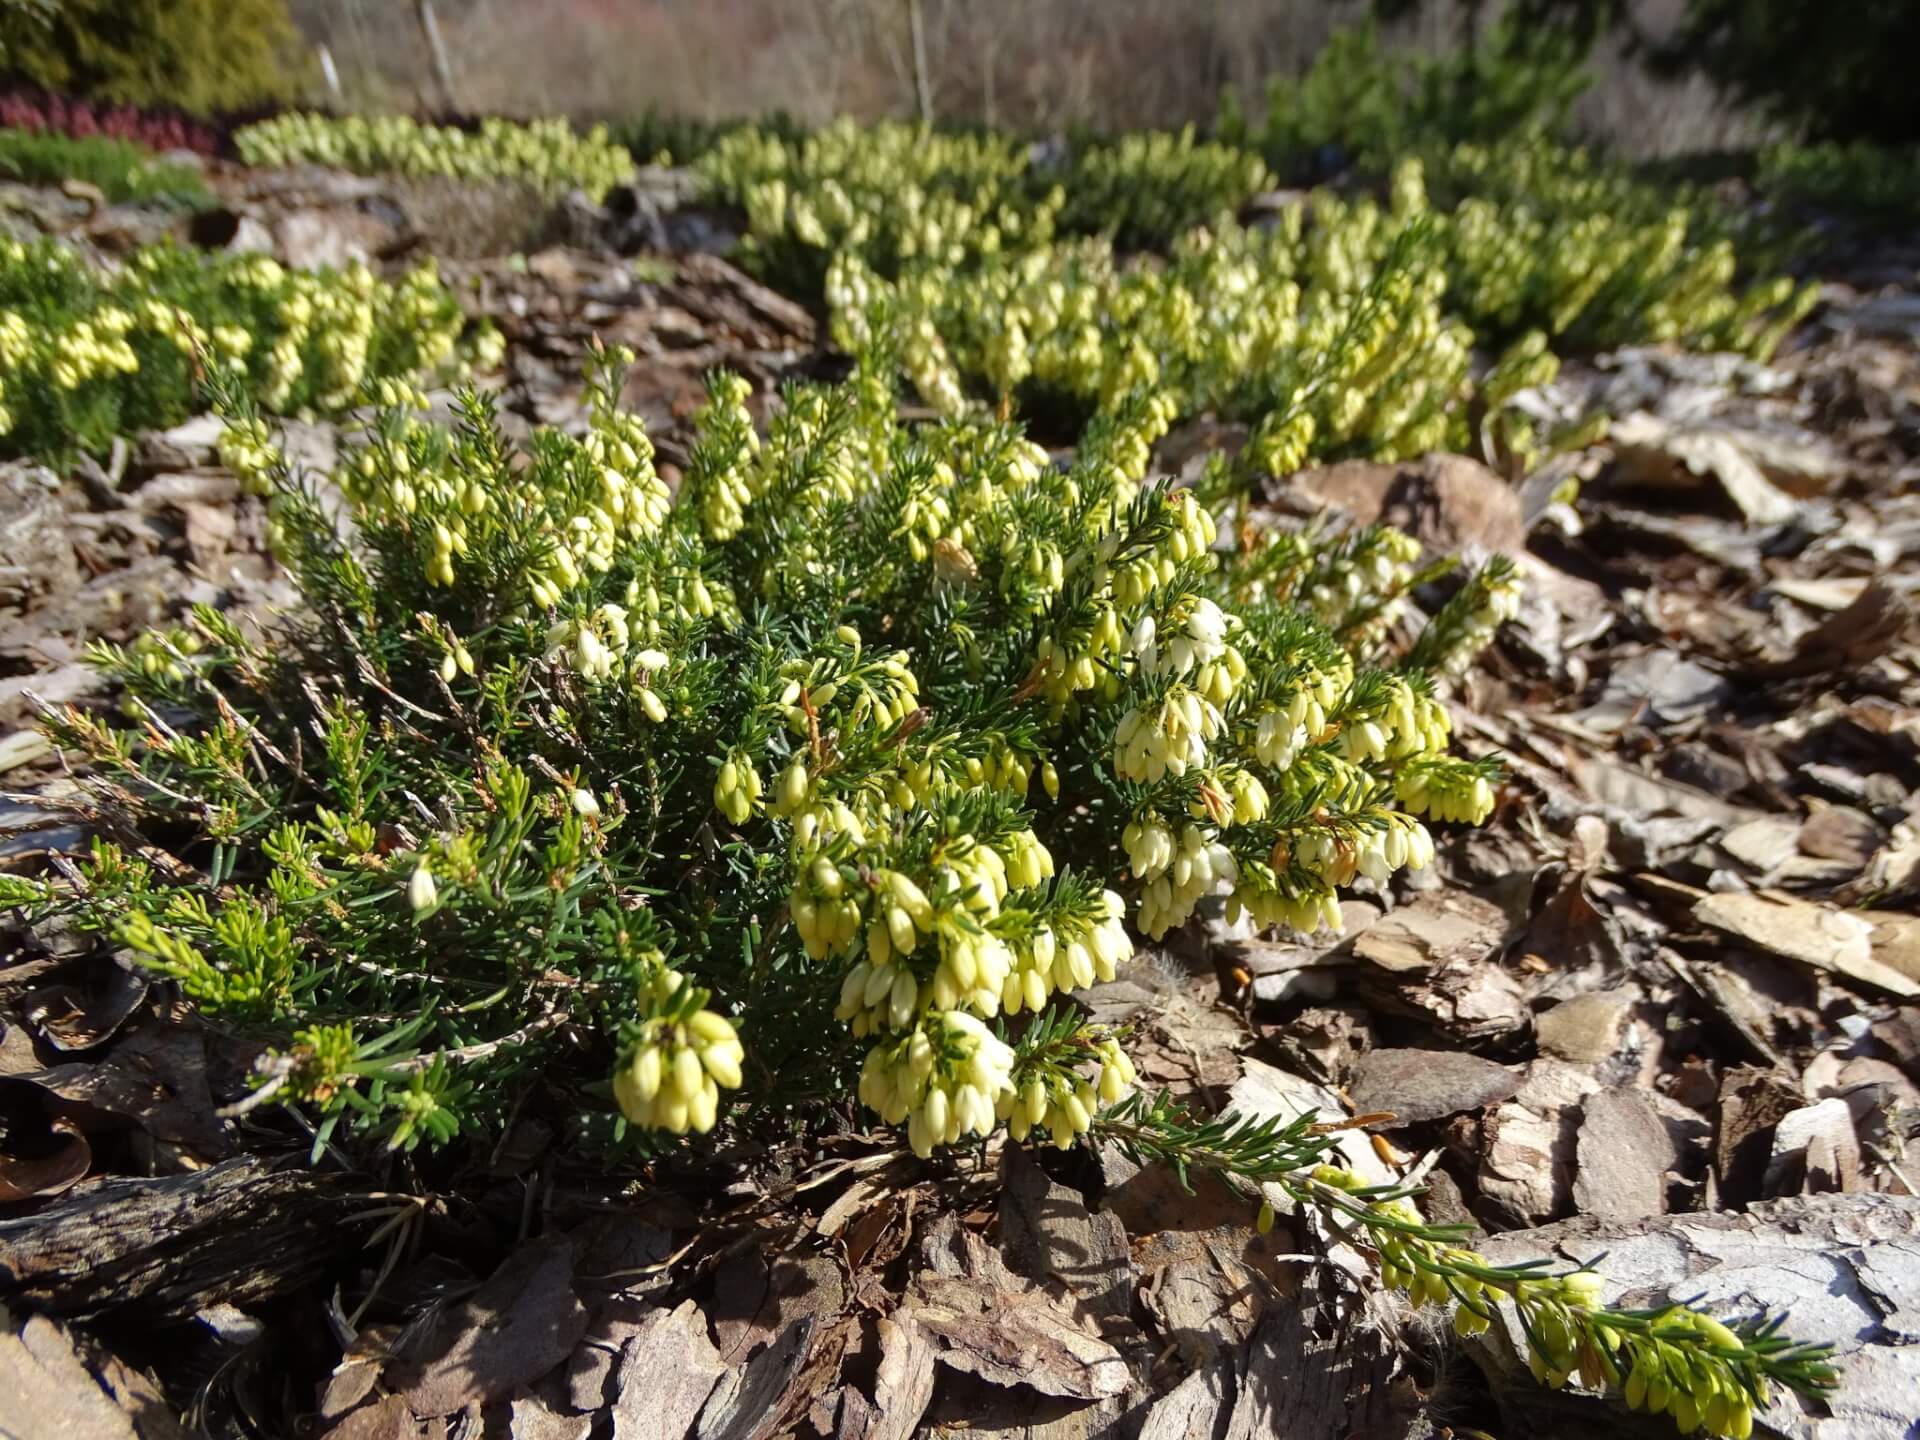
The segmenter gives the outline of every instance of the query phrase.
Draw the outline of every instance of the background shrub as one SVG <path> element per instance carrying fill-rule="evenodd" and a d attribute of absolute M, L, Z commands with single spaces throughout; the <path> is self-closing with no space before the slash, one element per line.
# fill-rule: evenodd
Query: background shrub
<path fill-rule="evenodd" d="M 172 105 L 198 116 L 240 109 L 284 97 L 296 87 L 299 41 L 283 0 L 61 0 L 49 7 L 0 10 L 0 65 L 38 86 L 131 105 Z"/>
<path fill-rule="evenodd" d="M 1222 138 L 1257 147 L 1283 177 L 1301 178 L 1358 163 L 1377 169 L 1397 154 L 1455 143 L 1491 141 L 1521 132 L 1558 130 L 1592 78 L 1586 67 L 1587 46 L 1568 30 L 1504 15 L 1477 39 L 1434 55 L 1388 51 L 1373 21 L 1335 32 L 1304 75 L 1269 80 L 1262 113 L 1249 118 L 1230 95 L 1217 124 Z"/>
<path fill-rule="evenodd" d="M 1655 57 L 1663 64 L 1695 66 L 1734 93 L 1819 140 L 1920 141 L 1920 107 L 1913 95 L 1914 58 L 1920 55 L 1920 5 L 1911 0 L 1853 0 L 1842 8 L 1810 5 L 1801 0 L 1691 0 L 1686 23 L 1675 40 Z"/>

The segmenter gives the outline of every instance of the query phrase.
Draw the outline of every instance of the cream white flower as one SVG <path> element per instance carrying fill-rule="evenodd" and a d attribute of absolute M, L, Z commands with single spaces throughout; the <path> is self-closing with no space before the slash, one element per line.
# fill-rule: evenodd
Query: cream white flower
<path fill-rule="evenodd" d="M 429 868 L 424 863 L 417 866 L 411 875 L 407 887 L 407 897 L 410 907 L 417 912 L 431 908 L 436 903 L 438 896 L 437 885 Z"/>

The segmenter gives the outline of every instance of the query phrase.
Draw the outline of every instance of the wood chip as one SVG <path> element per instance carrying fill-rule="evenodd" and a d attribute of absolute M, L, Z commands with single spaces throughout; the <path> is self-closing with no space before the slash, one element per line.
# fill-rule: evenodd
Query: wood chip
<path fill-rule="evenodd" d="M 1004 1153 L 1001 1225 L 1004 1252 L 1013 1270 L 1043 1284 L 1051 1278 L 1064 1283 L 1106 1334 L 1131 1327 L 1135 1273 L 1124 1228 L 1116 1214 L 1090 1212 L 1081 1193 L 1048 1177 L 1023 1146 L 1009 1146 Z"/>
<path fill-rule="evenodd" d="M 28 1317 L 17 1332 L 9 1325 L 0 1329 L 0 1427 L 10 1440 L 68 1440 L 77 1436 L 92 1440 L 185 1440 L 185 1432 L 173 1419 L 173 1410 L 148 1379 L 109 1356 L 82 1355 L 72 1334 L 56 1320 L 38 1315 Z"/>
<path fill-rule="evenodd" d="M 672 1311 L 659 1310 L 626 1342 L 612 1385 L 612 1440 L 684 1440 L 727 1367 L 709 1337 L 707 1322 L 696 1302 L 688 1300 Z"/>
<path fill-rule="evenodd" d="M 1648 1100 L 1635 1089 L 1606 1090 L 1588 1097 L 1582 1110 L 1577 1143 L 1578 1172 L 1573 1191 L 1573 1200 L 1579 1212 L 1604 1220 L 1636 1219 L 1666 1213 L 1666 1173 L 1679 1159 L 1667 1127 Z"/>
<path fill-rule="evenodd" d="M 927 1333 L 942 1364 L 1000 1386 L 1026 1385 L 1041 1394 L 1088 1401 L 1121 1394 L 1129 1385 L 1130 1373 L 1119 1351 L 1080 1322 L 1070 1307 L 1006 1268 L 979 1237 L 945 1218 L 927 1238 L 928 1258 L 936 1267 L 915 1276 L 905 1315 Z"/>
<path fill-rule="evenodd" d="M 1773 954 L 1831 972 L 1901 997 L 1920 995 L 1920 983 L 1873 955 L 1873 926 L 1858 915 L 1833 907 L 1780 896 L 1757 894 L 1725 893 L 1708 895 L 1693 906 L 1695 920 Z"/>
<path fill-rule="evenodd" d="M 1391 1112 L 1399 1124 L 1414 1124 L 1480 1109 L 1511 1097 L 1519 1087 L 1519 1077 L 1507 1068 L 1480 1057 L 1456 1051 L 1384 1048 L 1369 1052 L 1357 1061 L 1355 1078 L 1348 1091 L 1355 1107 L 1360 1113 Z"/>
<path fill-rule="evenodd" d="M 931 1340 L 908 1316 L 895 1319 L 882 1317 L 875 1323 L 880 1352 L 873 1398 L 852 1417 L 845 1411 L 835 1440 L 911 1440 L 934 1394 L 937 1352 Z"/>
<path fill-rule="evenodd" d="M 442 1416 L 504 1397 L 565 1361 L 586 1331 L 589 1316 L 572 1287 L 573 1249 L 568 1241 L 529 1242 L 502 1264 L 472 1297 L 444 1313 L 422 1339 L 419 1351 L 389 1369 L 388 1380 L 416 1416 Z"/>
<path fill-rule="evenodd" d="M 1566 1212 L 1576 1172 L 1580 1107 L 1585 1098 L 1600 1088 L 1586 1069 L 1543 1057 L 1532 1062 L 1519 1092 L 1495 1111 L 1485 1124 L 1485 1144 L 1478 1177 L 1482 1196 L 1518 1223 L 1534 1224 Z"/>

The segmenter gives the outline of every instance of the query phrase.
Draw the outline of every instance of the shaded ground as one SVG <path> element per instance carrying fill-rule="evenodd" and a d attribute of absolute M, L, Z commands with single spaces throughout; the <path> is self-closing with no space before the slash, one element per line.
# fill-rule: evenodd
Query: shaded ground
<path fill-rule="evenodd" d="M 1294 477 L 1265 500 L 1276 512 L 1394 518 L 1437 549 L 1528 547 L 1527 609 L 1460 693 L 1462 738 L 1506 755 L 1512 776 L 1487 828 L 1445 836 L 1439 865 L 1386 894 L 1357 892 L 1338 941 L 1286 944 L 1200 923 L 1084 998 L 1101 1016 L 1133 1022 L 1142 1081 L 1248 1113 L 1394 1114 L 1345 1144 L 1352 1164 L 1427 1183 L 1429 1214 L 1482 1227 L 1496 1256 L 1613 1254 L 1606 1273 L 1634 1303 L 1697 1295 L 1736 1310 L 1788 1306 L 1794 1332 L 1850 1351 L 1831 1407 L 1778 1404 L 1765 1417 L 1779 1435 L 1904 1436 L 1920 1404 L 1920 874 L 1920 654 L 1911 598 L 1920 580 L 1920 255 L 1889 247 L 1851 260 L 1829 303 L 1774 366 L 1636 350 L 1568 369 L 1542 409 L 1605 407 L 1617 418 L 1611 442 L 1517 488 L 1469 461 L 1338 467 Z M 1245 1203 L 1137 1171 L 1121 1156 L 1002 1150 L 926 1165 L 858 1127 L 807 1142 L 747 1144 L 615 1178 L 579 1165 L 533 1120 L 464 1174 L 398 1159 L 376 1174 L 303 1160 L 309 1139 L 281 1114 L 220 1115 L 244 1090 L 244 1053 L 82 936 L 19 936 L 0 972 L 0 1301 L 0 1396 L 16 1395 L 19 1434 L 173 1435 L 181 1412 L 213 1434 L 902 1437 L 946 1427 L 1035 1436 L 1375 1436 L 1672 1433 L 1604 1402 L 1539 1393 L 1502 1332 L 1462 1349 L 1375 1292 L 1366 1255 L 1294 1218 L 1257 1237 Z M 211 426 L 197 421 L 66 475 L 0 466 L 0 859 L 24 869 L 84 846 L 88 819 L 31 725 L 30 699 L 108 701 L 79 660 L 88 639 L 123 641 L 192 600 L 258 609 L 287 599 L 263 553 L 261 513 L 213 460 Z M 763 399 L 781 376 L 827 366 L 812 317 L 705 252 L 631 262 L 587 241 L 710 239 L 709 218 L 673 212 L 671 177 L 618 217 L 573 209 L 540 221 L 575 244 L 445 267 L 511 342 L 502 405 L 525 423 L 575 420 L 581 354 L 596 333 L 639 354 L 629 399 L 654 429 L 668 475 L 706 368 L 740 368 Z M 226 178 L 240 234 L 295 258 L 416 254 L 500 206 L 308 175 Z M 31 223 L 77 228 L 108 250 L 156 222 L 43 198 Z M 322 459 L 335 433 L 312 425 L 293 443 Z M 1170 437 L 1161 462 L 1177 472 L 1191 435 Z"/>

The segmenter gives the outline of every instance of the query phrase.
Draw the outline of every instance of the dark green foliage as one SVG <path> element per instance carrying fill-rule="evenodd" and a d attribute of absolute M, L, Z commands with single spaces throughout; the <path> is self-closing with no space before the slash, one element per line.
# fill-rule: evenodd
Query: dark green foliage
<path fill-rule="evenodd" d="M 1816 5 L 1803 0 L 1687 0 L 1681 20 L 1666 33 L 1653 33 L 1627 0 L 1513 0 L 1502 16 L 1527 29 L 1559 27 L 1583 46 L 1610 34 L 1659 73 L 1703 73 L 1735 98 L 1749 102 L 1818 141 L 1864 140 L 1890 144 L 1920 141 L 1920 105 L 1913 100 L 1913 65 L 1920 52 L 1920 5 L 1911 0 L 1853 0 L 1843 5 Z M 1374 11 L 1392 19 L 1418 10 L 1422 0 L 1375 0 Z"/>
<path fill-rule="evenodd" d="M 1229 96 L 1218 125 L 1221 137 L 1258 148 L 1284 179 L 1300 179 L 1357 164 L 1376 170 L 1398 155 L 1453 143 L 1491 141 L 1530 131 L 1551 131 L 1562 124 L 1570 107 L 1592 80 L 1585 67 L 1587 47 L 1563 29 L 1503 17 L 1472 42 L 1433 57 L 1384 51 L 1373 22 L 1337 31 L 1304 76 L 1270 80 L 1262 114 L 1249 119 Z"/>
<path fill-rule="evenodd" d="M 203 115 L 232 111 L 285 97 L 297 87 L 299 41 L 283 0 L 60 0 L 56 5 L 0 10 L 0 67 L 48 89 L 136 105 L 164 105 Z"/>
<path fill-rule="evenodd" d="M 750 122 L 738 119 L 712 120 L 649 109 L 637 116 L 606 122 L 612 139 L 626 148 L 638 163 L 646 164 L 664 151 L 676 165 L 688 165 L 701 158 L 729 134 L 749 124 L 795 145 L 803 141 L 812 128 L 785 111 L 773 111 Z"/>
<path fill-rule="evenodd" d="M 1761 158 L 1757 186 L 1768 200 L 1880 225 L 1920 223 L 1920 145 L 1888 148 L 1858 141 L 1848 145 L 1781 145 L 1767 150 Z"/>
<path fill-rule="evenodd" d="M 1252 196 L 1270 185 L 1272 177 L 1257 155 L 1234 145 L 1199 141 L 1190 128 L 1176 135 L 1165 132 L 1134 134 L 1077 147 L 1070 169 L 1059 178 L 1067 198 L 1057 225 L 1065 233 L 1107 234 L 1123 250 L 1162 249 L 1194 227 L 1239 210 Z"/>
<path fill-rule="evenodd" d="M 1734 94 L 1801 128 L 1809 138 L 1825 140 L 1859 139 L 1891 143 L 1920 142 L 1920 105 L 1914 94 L 1915 63 L 1920 54 L 1920 5 L 1913 0 L 1853 0 L 1842 6 L 1809 5 L 1805 0 L 1690 0 L 1687 23 L 1675 41 L 1655 53 L 1658 64 L 1698 68 Z"/>

